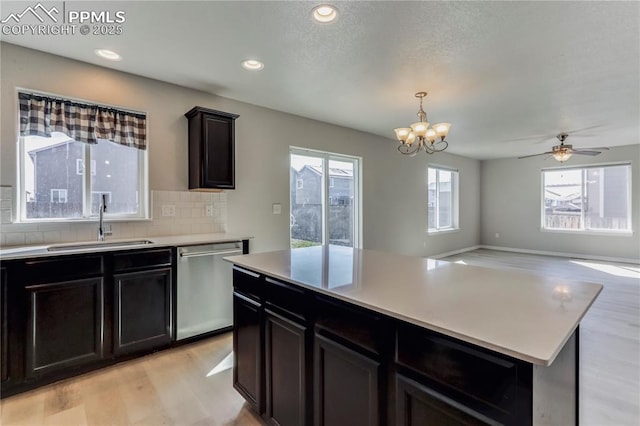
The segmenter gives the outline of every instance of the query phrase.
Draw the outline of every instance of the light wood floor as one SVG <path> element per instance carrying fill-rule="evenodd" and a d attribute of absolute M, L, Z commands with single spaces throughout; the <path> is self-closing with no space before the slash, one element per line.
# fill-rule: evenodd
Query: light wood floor
<path fill-rule="evenodd" d="M 231 333 L 123 363 L 5 399 L 1 404 L 1 425 L 7 425 L 163 425 L 263 425 L 260 421 L 244 403 L 243 399 L 232 387 L 231 351 L 232 347 Z"/>
<path fill-rule="evenodd" d="M 231 335 L 227 334 L 206 341 L 170 350 L 114 366 L 6 399 L 0 405 L 2 425 L 130 425 L 262 425 L 260 419 L 249 410 L 232 386 L 230 363 Z M 640 267 L 636 265 L 510 253 L 487 250 L 477 250 L 447 258 L 446 260 L 493 268 L 522 270 L 566 280 L 578 280 L 604 283 L 605 288 L 581 324 L 580 407 L 581 425 L 598 426 L 640 425 Z"/>

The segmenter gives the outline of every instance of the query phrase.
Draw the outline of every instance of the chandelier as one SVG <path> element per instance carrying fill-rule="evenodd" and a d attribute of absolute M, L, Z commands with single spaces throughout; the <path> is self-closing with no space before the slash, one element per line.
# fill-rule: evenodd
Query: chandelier
<path fill-rule="evenodd" d="M 411 124 L 409 128 L 396 128 L 394 131 L 399 142 L 398 151 L 405 155 L 415 156 L 421 149 L 428 154 L 444 151 L 448 147 L 448 143 L 445 139 L 447 135 L 451 125 L 450 123 L 441 123 L 435 124 L 430 128 L 425 111 L 423 109 L 423 98 L 427 96 L 427 92 L 417 92 L 414 96 L 420 99 L 420 106 L 417 114 L 419 121 L 415 123 Z"/>

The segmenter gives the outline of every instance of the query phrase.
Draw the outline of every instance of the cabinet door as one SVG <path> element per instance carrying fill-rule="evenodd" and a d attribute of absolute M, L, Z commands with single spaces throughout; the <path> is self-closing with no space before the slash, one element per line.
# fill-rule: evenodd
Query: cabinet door
<path fill-rule="evenodd" d="M 171 268 L 162 268 L 153 270 L 118 274 L 114 275 L 114 354 L 118 355 L 137 351 L 146 350 L 167 345 L 171 342 L 172 336 L 171 310 L 172 306 L 172 291 Z"/>
<path fill-rule="evenodd" d="M 370 426 L 379 424 L 380 414 L 379 391 L 378 387 L 380 363 L 375 361 L 324 337 L 316 333 L 315 338 L 315 381 L 314 385 L 315 399 L 315 425 L 320 426 L 344 425 L 355 426 Z"/>
<path fill-rule="evenodd" d="M 0 377 L 0 381 L 4 381 L 8 379 L 8 320 L 7 299 L 8 295 L 7 290 L 7 272 L 5 266 L 0 269 L 0 368 L 1 372 Z"/>
<path fill-rule="evenodd" d="M 234 387 L 253 407 L 259 413 L 264 413 L 263 392 L 264 387 L 263 366 L 263 338 L 261 304 L 234 291 L 234 315 L 233 338 L 234 361 L 233 380 Z"/>
<path fill-rule="evenodd" d="M 282 426 L 302 426 L 309 423 L 307 418 L 309 410 L 307 399 L 307 386 L 310 380 L 310 369 L 307 365 L 307 327 L 287 319 L 266 309 L 265 322 L 265 336 L 266 350 L 265 359 L 266 381 L 266 409 L 267 417 L 275 424 Z"/>
<path fill-rule="evenodd" d="M 482 416 L 452 400 L 420 384 L 396 373 L 396 426 L 464 426 L 496 424 L 488 419 L 481 420 Z"/>
<path fill-rule="evenodd" d="M 98 360 L 103 357 L 103 278 L 90 278 L 70 281 L 25 286 L 28 297 L 28 321 L 26 337 L 26 376 L 32 377 Z"/>
<path fill-rule="evenodd" d="M 203 162 L 202 166 L 203 170 L 202 182 L 204 187 L 209 188 L 219 188 L 234 189 L 234 123 L 232 119 L 205 114 L 204 113 L 202 118 L 203 122 Z"/>

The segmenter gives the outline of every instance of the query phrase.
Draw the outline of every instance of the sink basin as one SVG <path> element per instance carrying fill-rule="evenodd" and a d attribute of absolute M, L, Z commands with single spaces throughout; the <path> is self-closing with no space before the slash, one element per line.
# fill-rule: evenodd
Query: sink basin
<path fill-rule="evenodd" d="M 91 242 L 75 244 L 56 245 L 47 247 L 47 251 L 51 252 L 68 251 L 81 250 L 101 248 L 107 248 L 124 247 L 136 245 L 145 245 L 154 243 L 150 240 L 135 240 L 133 241 L 125 241 L 103 242 Z"/>

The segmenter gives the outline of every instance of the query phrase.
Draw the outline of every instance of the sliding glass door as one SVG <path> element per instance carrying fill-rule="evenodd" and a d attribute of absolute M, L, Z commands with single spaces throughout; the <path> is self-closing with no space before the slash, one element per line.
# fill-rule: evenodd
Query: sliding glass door
<path fill-rule="evenodd" d="M 359 158 L 318 151 L 290 148 L 290 212 L 291 246 L 293 248 L 325 244 L 331 244 L 352 247 L 359 247 Z"/>

